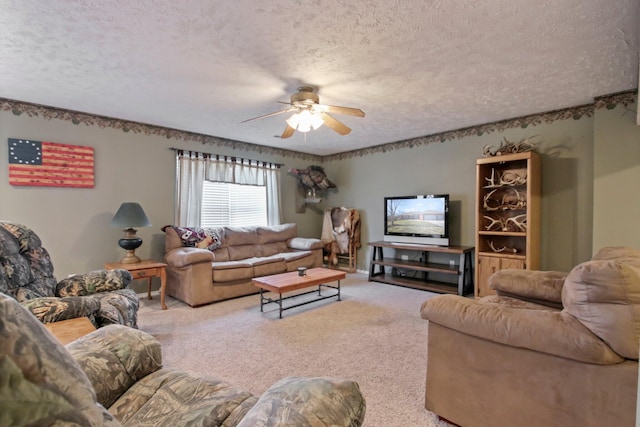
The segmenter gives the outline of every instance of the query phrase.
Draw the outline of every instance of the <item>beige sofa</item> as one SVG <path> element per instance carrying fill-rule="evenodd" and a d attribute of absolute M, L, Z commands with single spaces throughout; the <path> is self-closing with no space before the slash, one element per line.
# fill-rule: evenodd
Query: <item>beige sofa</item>
<path fill-rule="evenodd" d="M 498 294 L 477 300 L 451 295 L 437 296 L 426 301 L 421 308 L 422 318 L 429 320 L 427 349 L 426 408 L 461 426 L 483 427 L 508 425 L 512 427 L 539 426 L 579 426 L 583 427 L 631 426 L 635 423 L 640 333 L 640 251 L 620 246 L 601 249 L 590 261 L 578 265 L 569 273 L 516 270 L 502 270 L 491 276 L 489 284 Z"/>
<path fill-rule="evenodd" d="M 164 260 L 167 264 L 167 276 L 166 293 L 194 307 L 231 298 L 257 293 L 258 289 L 252 283 L 252 278 L 298 270 L 298 267 L 314 268 L 322 266 L 322 251 L 323 245 L 320 239 L 297 237 L 297 224 L 290 223 L 276 226 L 234 227 L 225 227 L 212 229 L 168 226 L 162 228 L 166 235 Z"/>

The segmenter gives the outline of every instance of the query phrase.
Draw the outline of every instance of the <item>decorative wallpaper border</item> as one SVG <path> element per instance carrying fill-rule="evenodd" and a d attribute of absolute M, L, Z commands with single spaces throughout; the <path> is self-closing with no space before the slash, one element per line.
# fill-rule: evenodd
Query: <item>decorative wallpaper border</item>
<path fill-rule="evenodd" d="M 355 157 L 359 157 L 396 150 L 412 148 L 433 143 L 441 143 L 469 136 L 475 136 L 517 128 L 526 128 L 544 123 L 549 124 L 556 121 L 571 119 L 578 120 L 584 116 L 592 117 L 595 109 L 605 108 L 612 109 L 619 105 L 627 106 L 633 103 L 638 90 L 613 94 L 596 98 L 594 103 L 536 114 L 480 125 L 410 139 L 388 143 L 367 148 L 339 153 L 322 157 L 324 161 L 335 160 L 342 160 Z"/>
<path fill-rule="evenodd" d="M 124 132 L 130 132 L 138 134 L 153 135 L 180 141 L 192 141 L 224 148 L 276 155 L 313 161 L 322 161 L 322 157 L 306 153 L 234 140 L 192 132 L 141 123 L 75 111 L 8 99 L 0 97 L 0 111 L 9 111 L 18 116 L 25 114 L 30 117 L 41 117 L 47 120 L 57 119 L 71 122 L 76 125 L 83 124 L 89 126 L 97 126 L 101 128 L 107 128 L 120 129 Z"/>
<path fill-rule="evenodd" d="M 76 125 L 81 124 L 103 128 L 120 129 L 124 132 L 129 132 L 159 136 L 180 141 L 191 141 L 227 148 L 281 156 L 317 162 L 348 159 L 403 149 L 408 149 L 432 143 L 442 143 L 468 136 L 475 136 L 517 128 L 526 128 L 544 123 L 548 124 L 558 120 L 579 119 L 584 116 L 591 117 L 596 109 L 606 108 L 612 109 L 619 105 L 627 106 L 634 103 L 638 90 L 633 90 L 595 98 L 594 103 L 521 117 L 429 135 L 326 156 L 321 156 L 290 150 L 233 140 L 191 132 L 74 111 L 3 98 L 0 98 L 0 111 L 9 111 L 18 116 L 24 114 L 30 117 L 41 117 L 48 120 L 57 119 L 71 122 Z"/>

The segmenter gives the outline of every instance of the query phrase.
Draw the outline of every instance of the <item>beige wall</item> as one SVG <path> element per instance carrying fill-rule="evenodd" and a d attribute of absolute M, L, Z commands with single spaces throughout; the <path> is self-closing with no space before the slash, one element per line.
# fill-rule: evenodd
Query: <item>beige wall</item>
<path fill-rule="evenodd" d="M 499 145 L 503 137 L 513 142 L 537 135 L 533 140 L 539 141 L 538 150 L 542 155 L 542 212 L 541 265 L 543 269 L 568 270 L 576 263 L 591 257 L 592 199 L 592 158 L 593 120 L 587 116 L 577 120 L 561 120 L 524 129 L 513 129 L 476 136 L 470 136 L 443 143 L 433 143 L 411 149 L 395 150 L 369 156 L 329 162 L 325 168 L 340 189 L 331 199 L 331 204 L 359 209 L 363 218 L 362 236 L 363 244 L 358 265 L 363 270 L 371 254 L 365 243 L 383 239 L 383 200 L 384 196 L 438 193 L 450 193 L 451 244 L 473 246 L 475 223 L 475 177 L 476 159 L 482 156 L 482 150 L 485 145 Z"/>
<path fill-rule="evenodd" d="M 566 270 L 591 256 L 593 249 L 605 244 L 627 244 L 640 247 L 636 222 L 640 202 L 634 196 L 639 173 L 638 129 L 633 123 L 633 114 L 623 115 L 622 106 L 614 110 L 597 109 L 593 117 L 572 118 L 521 128 L 486 133 L 481 136 L 469 136 L 449 141 L 323 163 L 328 176 L 339 186 L 317 205 L 308 205 L 304 213 L 295 212 L 295 179 L 285 171 L 292 167 L 305 168 L 310 161 L 180 141 L 63 121 L 0 112 L 0 171 L 0 219 L 21 222 L 31 227 L 40 235 L 51 254 L 59 279 L 71 273 L 101 268 L 105 262 L 119 259 L 123 251 L 116 245 L 123 232 L 110 226 L 112 217 L 122 201 L 139 201 L 142 205 L 154 226 L 138 230 L 145 243 L 136 253 L 145 258 L 162 259 L 164 239 L 160 226 L 172 223 L 175 170 L 173 146 L 182 148 L 284 163 L 282 178 L 282 199 L 285 222 L 297 222 L 300 236 L 320 237 L 324 209 L 335 206 L 354 207 L 361 211 L 363 248 L 359 252 L 358 269 L 367 270 L 369 254 L 367 242 L 382 239 L 383 196 L 437 192 L 451 194 L 452 244 L 474 245 L 475 159 L 482 156 L 482 146 L 499 144 L 504 137 L 513 142 L 536 134 L 543 162 L 542 241 L 542 269 Z M 95 147 L 96 184 L 94 189 L 78 189 L 8 186 L 6 138 L 27 138 Z M 616 218 L 609 221 L 612 211 Z"/>
<path fill-rule="evenodd" d="M 595 117 L 594 166 L 594 212 L 593 231 L 594 251 L 603 246 L 612 245 L 625 245 L 640 248 L 640 228 L 637 223 L 640 216 L 640 200 L 638 187 L 640 183 L 640 127 L 636 123 L 637 102 L 627 107 L 620 105 L 611 110 L 603 109 L 597 110 Z"/>
<path fill-rule="evenodd" d="M 105 262 L 117 261 L 123 254 L 116 241 L 123 236 L 122 230 L 110 226 L 111 220 L 122 201 L 136 201 L 141 203 L 153 226 L 137 230 L 144 243 L 136 252 L 140 257 L 162 259 L 164 251 L 164 234 L 159 228 L 174 221 L 174 205 L 175 159 L 171 147 L 223 154 L 232 154 L 248 158 L 256 158 L 285 164 L 282 173 L 282 190 L 283 214 L 285 222 L 297 222 L 300 236 L 319 236 L 319 225 L 305 220 L 310 216 L 295 213 L 295 179 L 286 172 L 291 167 L 306 167 L 306 163 L 299 160 L 266 155 L 239 150 L 235 152 L 215 146 L 181 142 L 160 137 L 124 132 L 120 130 L 79 125 L 66 121 L 29 117 L 25 114 L 18 116 L 4 110 L 0 114 L 0 219 L 22 223 L 30 227 L 40 236 L 54 263 L 56 277 L 61 278 L 67 275 L 102 268 Z M 24 138 L 95 147 L 95 187 L 91 189 L 9 186 L 8 181 L 7 138 Z"/>

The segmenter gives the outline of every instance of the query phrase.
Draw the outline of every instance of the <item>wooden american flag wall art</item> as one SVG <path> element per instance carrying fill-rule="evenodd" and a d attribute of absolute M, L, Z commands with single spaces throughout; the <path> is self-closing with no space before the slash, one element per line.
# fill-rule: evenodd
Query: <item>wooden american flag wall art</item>
<path fill-rule="evenodd" d="M 94 151 L 93 147 L 80 146 L 41 141 L 9 138 L 8 143 L 9 177 L 9 184 L 17 186 L 75 187 L 84 188 L 94 188 Z"/>

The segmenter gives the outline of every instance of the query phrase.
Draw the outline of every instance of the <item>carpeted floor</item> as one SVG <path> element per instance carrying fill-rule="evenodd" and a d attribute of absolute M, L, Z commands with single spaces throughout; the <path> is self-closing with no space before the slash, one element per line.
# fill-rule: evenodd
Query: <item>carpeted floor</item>
<path fill-rule="evenodd" d="M 277 305 L 265 305 L 265 313 L 260 312 L 258 294 L 196 308 L 192 308 L 172 298 L 167 298 L 168 310 L 161 310 L 157 291 L 150 302 L 142 293 L 138 322 L 140 328 L 161 340 L 165 367 L 177 368 L 196 374 L 214 376 L 259 395 L 280 378 L 288 376 L 328 376 L 345 377 L 358 381 L 367 403 L 365 425 L 370 427 L 449 426 L 424 408 L 424 389 L 425 385 L 427 322 L 420 318 L 419 310 L 422 302 L 437 294 L 367 281 L 366 274 L 350 274 L 342 282 L 342 302 L 333 298 L 285 311 L 282 319 L 278 318 Z"/>

